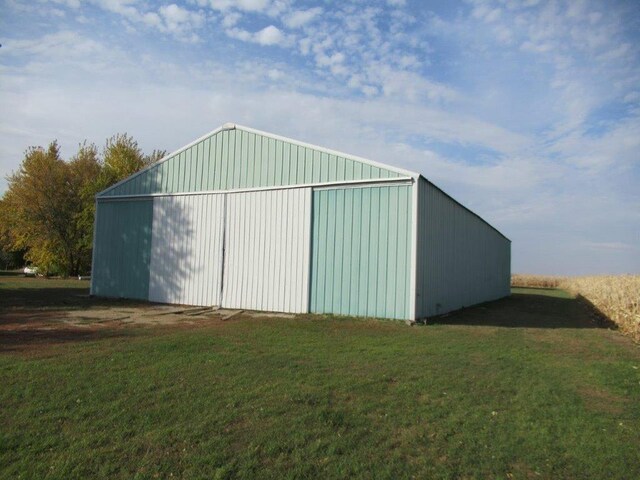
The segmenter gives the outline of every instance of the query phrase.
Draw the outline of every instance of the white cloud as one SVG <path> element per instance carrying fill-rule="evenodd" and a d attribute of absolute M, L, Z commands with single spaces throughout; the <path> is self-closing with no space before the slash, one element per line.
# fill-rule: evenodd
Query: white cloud
<path fill-rule="evenodd" d="M 496 21 L 500 17 L 502 12 L 500 8 L 492 8 L 487 4 L 478 4 L 473 8 L 472 13 L 473 17 L 477 18 L 489 23 Z"/>
<path fill-rule="evenodd" d="M 413 102 L 424 101 L 439 103 L 444 102 L 450 102 L 458 99 L 459 95 L 455 90 L 443 84 L 429 80 L 418 74 L 410 71 L 402 70 L 398 70 L 390 66 L 373 64 L 370 70 L 368 78 L 373 79 L 380 85 L 385 95 L 395 97 L 399 97 Z"/>
<path fill-rule="evenodd" d="M 79 8 L 81 4 L 80 0 L 49 0 L 56 4 L 63 5 L 70 8 L 74 9 L 78 9 Z"/>
<path fill-rule="evenodd" d="M 555 48 L 553 44 L 549 43 L 535 43 L 530 41 L 526 41 L 522 43 L 521 48 L 523 51 L 527 51 L 537 53 L 544 53 L 552 51 Z"/>
<path fill-rule="evenodd" d="M 259 31 L 255 33 L 255 41 L 262 45 L 277 45 L 285 43 L 285 36 L 276 26 L 270 25 Z"/>
<path fill-rule="evenodd" d="M 149 12 L 143 15 L 143 22 L 148 25 L 154 27 L 158 28 L 162 27 L 163 23 L 161 18 L 160 15 L 154 12 Z"/>
<path fill-rule="evenodd" d="M 275 81 L 279 80 L 283 78 L 285 74 L 280 70 L 276 69 L 270 69 L 267 73 L 267 75 L 270 79 Z"/>
<path fill-rule="evenodd" d="M 315 18 L 322 13 L 323 9 L 319 7 L 315 7 L 307 10 L 300 10 L 292 12 L 286 16 L 285 16 L 283 20 L 284 24 L 290 28 L 299 28 L 309 23 Z"/>
<path fill-rule="evenodd" d="M 398 11 L 391 12 L 380 7 L 356 8 L 352 3 L 314 16 L 314 21 L 305 26 L 303 36 L 297 43 L 298 50 L 304 56 L 312 56 L 315 66 L 328 78 L 348 78 L 347 86 L 367 96 L 372 96 L 382 93 L 410 98 L 416 101 L 438 102 L 455 97 L 453 89 L 442 86 L 435 81 L 424 78 L 424 72 L 416 73 L 419 69 L 429 63 L 428 55 L 430 47 L 424 38 L 424 31 L 408 31 L 416 21 L 414 17 Z M 405 80 L 395 80 L 394 76 Z"/>
<path fill-rule="evenodd" d="M 201 6 L 208 5 L 213 9 L 223 11 L 233 9 L 237 9 L 252 12 L 263 11 L 269 7 L 271 3 L 269 0 L 205 0 L 198 2 Z"/>
<path fill-rule="evenodd" d="M 242 17 L 241 13 L 235 12 L 226 12 L 223 17 L 222 24 L 223 27 L 228 29 L 229 28 L 233 27 L 239 22 Z"/>
<path fill-rule="evenodd" d="M 319 53 L 316 57 L 316 64 L 322 66 L 327 66 L 331 67 L 342 63 L 345 59 L 344 53 L 337 52 L 332 55 L 328 56 L 323 53 Z"/>
<path fill-rule="evenodd" d="M 364 95 L 368 97 L 372 97 L 378 94 L 379 93 L 378 89 L 374 86 L 370 85 L 365 85 L 360 88 L 360 89 Z"/>
<path fill-rule="evenodd" d="M 279 29 L 273 25 L 270 25 L 256 32 L 250 32 L 246 30 L 238 28 L 231 28 L 226 31 L 229 36 L 246 42 L 250 42 L 266 46 L 287 46 L 291 44 L 291 39 L 287 36 Z"/>
<path fill-rule="evenodd" d="M 614 242 L 583 242 L 584 246 L 595 249 L 620 250 L 636 250 L 640 249 L 640 246 L 636 245 L 628 244 L 620 242 Z"/>
<path fill-rule="evenodd" d="M 128 22 L 124 25 L 132 33 L 136 32 L 132 25 L 141 24 L 154 28 L 163 33 L 169 33 L 179 40 L 193 42 L 198 40 L 197 30 L 204 24 L 205 17 L 201 12 L 189 10 L 174 3 L 160 6 L 157 11 L 143 11 L 137 0 L 95 0 L 100 7 L 110 12 L 120 15 Z"/>
<path fill-rule="evenodd" d="M 204 18 L 202 14 L 184 9 L 175 4 L 171 4 L 169 5 L 160 7 L 159 11 L 159 15 L 163 18 L 165 29 L 170 32 L 180 34 L 190 31 L 200 26 L 204 22 Z"/>
<path fill-rule="evenodd" d="M 99 6 L 108 11 L 119 14 L 132 21 L 139 21 L 141 18 L 141 14 L 134 5 L 137 3 L 136 0 L 96 0 L 96 2 Z"/>
<path fill-rule="evenodd" d="M 254 41 L 254 36 L 251 32 L 238 28 L 232 28 L 226 30 L 227 35 L 233 38 L 243 41 L 247 42 Z"/>
<path fill-rule="evenodd" d="M 57 58 L 64 57 L 69 58 L 86 57 L 86 56 L 104 52 L 103 46 L 94 40 L 84 37 L 74 31 L 66 30 L 44 35 L 40 38 L 29 40 L 13 40 L 6 43 L 2 48 L 8 54 L 14 56 L 35 55 L 47 56 L 51 58 Z"/>

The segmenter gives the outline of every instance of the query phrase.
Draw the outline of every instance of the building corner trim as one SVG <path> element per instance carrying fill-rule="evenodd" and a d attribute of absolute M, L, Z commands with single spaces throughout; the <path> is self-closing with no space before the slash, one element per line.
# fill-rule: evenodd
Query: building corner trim
<path fill-rule="evenodd" d="M 413 177 L 412 192 L 412 226 L 411 233 L 412 237 L 411 254 L 410 278 L 409 320 L 417 320 L 417 264 L 418 234 L 419 236 L 418 228 L 419 210 L 418 212 L 419 176 Z"/>

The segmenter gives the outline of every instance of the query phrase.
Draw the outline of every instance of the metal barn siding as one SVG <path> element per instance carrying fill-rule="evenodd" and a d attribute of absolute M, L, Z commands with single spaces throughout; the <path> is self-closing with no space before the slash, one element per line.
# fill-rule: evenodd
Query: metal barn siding
<path fill-rule="evenodd" d="M 94 241 L 91 293 L 98 296 L 140 299 L 147 300 L 149 283 L 149 266 L 153 211 L 153 204 L 151 199 L 143 200 L 117 201 L 98 201 L 96 207 L 96 219 Z"/>
<path fill-rule="evenodd" d="M 202 195 L 155 197 L 153 207 L 153 226 L 150 269 L 149 292 L 149 300 L 157 302 L 206 306 L 211 305 L 220 305 L 223 255 L 224 194 L 208 194 Z"/>
<path fill-rule="evenodd" d="M 94 295 L 147 299 L 161 302 L 289 312 L 312 312 L 400 319 L 423 318 L 509 295 L 510 240 L 417 174 L 356 157 L 229 123 L 97 195 L 92 291 Z"/>
<path fill-rule="evenodd" d="M 226 231 L 223 300 L 223 307 L 298 313 L 308 312 L 308 280 L 310 248 L 311 202 L 311 188 L 240 193 L 227 195 Z"/>
<path fill-rule="evenodd" d="M 413 317 L 410 307 L 410 259 L 412 239 L 412 185 L 394 185 L 356 188 L 336 188 L 315 190 L 313 196 L 312 257 L 310 304 L 310 312 L 399 319 L 409 319 Z"/>
<path fill-rule="evenodd" d="M 504 297 L 510 295 L 510 241 L 500 233 L 473 213 L 460 205 L 430 183 L 421 178 L 418 183 L 419 193 L 418 204 L 419 212 L 418 231 L 417 290 L 416 317 L 421 318 L 445 313 L 467 306 Z"/>
<path fill-rule="evenodd" d="M 166 193 L 227 190 L 262 187 L 282 186 L 370 179 L 393 178 L 402 176 L 393 167 L 385 168 L 362 162 L 357 159 L 330 153 L 326 150 L 268 134 L 237 126 L 231 129 L 219 130 L 174 153 L 170 157 L 103 192 L 101 196 L 139 195 Z"/>

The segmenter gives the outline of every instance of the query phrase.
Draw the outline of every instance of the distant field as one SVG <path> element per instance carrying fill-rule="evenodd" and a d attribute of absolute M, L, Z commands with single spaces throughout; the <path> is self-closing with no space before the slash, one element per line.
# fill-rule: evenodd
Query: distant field
<path fill-rule="evenodd" d="M 617 332 L 596 327 L 584 305 L 562 290 L 515 289 L 512 297 L 445 316 L 427 326 L 408 327 L 402 322 L 314 316 L 271 318 L 242 313 L 225 321 L 215 317 L 183 317 L 154 326 L 127 323 L 122 313 L 146 318 L 154 307 L 140 302 L 112 302 L 87 298 L 87 282 L 0 277 L 0 478 L 164 478 L 353 478 L 640 479 L 640 348 Z"/>
<path fill-rule="evenodd" d="M 558 288 L 564 289 L 587 300 L 601 315 L 605 316 L 617 325 L 622 332 L 640 342 L 640 275 L 598 276 L 570 277 L 562 277 L 531 275 L 512 275 L 512 286 L 525 287 Z"/>

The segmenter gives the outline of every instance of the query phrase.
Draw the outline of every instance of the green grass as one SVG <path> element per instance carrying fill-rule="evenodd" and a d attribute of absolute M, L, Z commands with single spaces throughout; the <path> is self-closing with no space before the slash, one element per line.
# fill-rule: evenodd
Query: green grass
<path fill-rule="evenodd" d="M 242 316 L 193 328 L 131 328 L 111 332 L 91 341 L 51 335 L 36 342 L 17 346 L 10 332 L 0 330 L 0 478 L 313 478 L 640 478 L 640 350 L 616 332 L 592 327 L 585 308 L 562 291 L 518 290 L 513 297 L 440 318 L 438 323 L 410 328 L 397 322 L 340 318 L 260 319 Z M 25 290 L 35 298 L 39 288 L 17 287 L 10 291 L 0 279 L 4 318 L 24 307 Z M 68 294 L 85 291 L 62 283 Z"/>
<path fill-rule="evenodd" d="M 0 271 L 0 313 L 28 309 L 58 310 L 81 309 L 98 306 L 121 305 L 137 305 L 143 302 L 128 300 L 117 300 L 89 299 L 89 293 L 90 282 L 86 280 L 79 280 L 75 278 L 59 279 L 61 278 L 27 277 L 17 271 Z"/>

